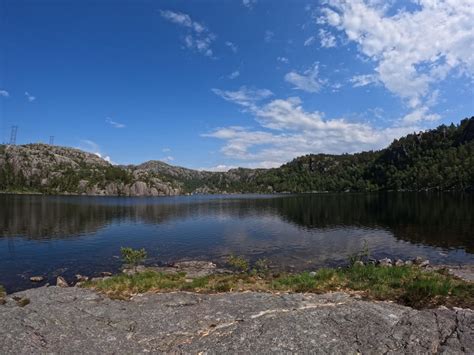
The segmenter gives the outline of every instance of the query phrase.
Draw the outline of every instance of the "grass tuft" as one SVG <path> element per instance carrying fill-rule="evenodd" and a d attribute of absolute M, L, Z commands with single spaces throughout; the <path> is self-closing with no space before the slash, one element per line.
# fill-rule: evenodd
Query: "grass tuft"
<path fill-rule="evenodd" d="M 319 293 L 335 291 L 356 292 L 369 299 L 390 300 L 417 308 L 435 307 L 441 305 L 474 308 L 474 284 L 469 283 L 442 272 L 426 271 L 414 266 L 389 267 L 378 267 L 373 265 L 361 266 L 356 266 L 344 269 L 333 269 L 325 268 L 312 273 L 307 272 L 274 276 L 268 274 L 264 276 L 249 272 L 229 275 L 213 275 L 189 280 L 184 273 L 174 274 L 166 274 L 153 271 L 146 271 L 132 275 L 120 274 L 104 280 L 92 282 L 87 282 L 82 286 L 95 289 L 114 298 L 126 299 L 135 294 L 147 292 L 188 291 L 208 293 L 238 291 L 293 292 L 308 292 Z"/>

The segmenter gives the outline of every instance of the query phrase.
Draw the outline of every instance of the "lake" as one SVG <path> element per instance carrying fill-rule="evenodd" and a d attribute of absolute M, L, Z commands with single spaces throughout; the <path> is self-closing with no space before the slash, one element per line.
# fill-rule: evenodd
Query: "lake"
<path fill-rule="evenodd" d="M 343 193 L 339 194 L 192 196 L 143 198 L 16 195 L 0 195 L 0 282 L 10 292 L 36 286 L 29 281 L 30 276 L 42 275 L 52 284 L 57 275 L 62 275 L 72 282 L 75 274 L 96 275 L 102 271 L 120 271 L 120 247 L 146 248 L 149 255 L 148 264 L 163 264 L 181 260 L 210 260 L 222 265 L 230 254 L 241 255 L 252 261 L 266 257 L 277 271 L 295 271 L 327 266 L 346 265 L 349 255 L 361 249 L 366 241 L 374 258 L 388 257 L 405 259 L 420 256 L 427 258 L 433 263 L 455 264 L 474 263 L 474 195 L 447 193 L 386 193 L 362 194 Z"/>

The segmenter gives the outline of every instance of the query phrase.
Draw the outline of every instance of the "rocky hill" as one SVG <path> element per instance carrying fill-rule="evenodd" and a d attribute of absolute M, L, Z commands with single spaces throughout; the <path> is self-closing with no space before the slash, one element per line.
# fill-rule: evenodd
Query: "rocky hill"
<path fill-rule="evenodd" d="M 114 166 L 93 154 L 81 151 L 77 149 L 39 144 L 30 144 L 21 146 L 0 146 L 0 189 L 4 191 L 35 192 L 50 194 L 122 195 L 129 196 L 145 196 L 174 195 L 182 193 L 180 187 L 172 182 L 161 179 L 150 171 L 139 169 L 131 169 Z"/>
<path fill-rule="evenodd" d="M 170 165 L 159 161 L 149 161 L 138 165 L 114 166 L 95 155 L 77 149 L 39 144 L 31 144 L 19 146 L 0 145 L 0 191 L 11 192 L 32 192 L 50 194 L 67 194 L 149 196 L 174 195 L 192 193 L 233 193 L 256 192 L 260 193 L 291 192 L 406 190 L 474 190 L 474 117 L 462 120 L 459 125 L 441 126 L 433 130 L 412 134 L 395 141 L 384 150 L 341 155 L 313 154 L 300 157 L 278 168 L 270 169 L 233 169 L 226 172 L 199 171 Z"/>

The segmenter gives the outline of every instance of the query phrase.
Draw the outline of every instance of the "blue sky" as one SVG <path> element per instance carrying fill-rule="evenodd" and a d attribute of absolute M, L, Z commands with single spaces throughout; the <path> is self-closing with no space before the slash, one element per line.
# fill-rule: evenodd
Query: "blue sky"
<path fill-rule="evenodd" d="M 45 1 L 4 0 L 0 9 L 0 139 L 7 143 L 12 125 L 19 125 L 17 143 L 46 142 L 54 135 L 56 144 L 81 148 L 99 154 L 115 163 L 125 164 L 157 159 L 192 168 L 223 170 L 233 167 L 272 167 L 307 153 L 340 153 L 382 148 L 401 135 L 459 120 L 474 113 L 473 83 L 474 65 L 473 0 L 380 1 L 376 0 L 282 1 L 257 0 L 109 1 Z"/>

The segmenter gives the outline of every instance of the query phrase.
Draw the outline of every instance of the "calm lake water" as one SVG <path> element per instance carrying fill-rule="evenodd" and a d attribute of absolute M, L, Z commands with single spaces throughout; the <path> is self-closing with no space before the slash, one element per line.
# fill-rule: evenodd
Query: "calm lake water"
<path fill-rule="evenodd" d="M 432 263 L 474 263 L 474 195 L 463 194 L 385 193 L 381 194 L 329 194 L 261 196 L 257 195 L 167 197 L 153 198 L 82 197 L 11 195 L 0 195 L 0 282 L 10 292 L 35 286 L 29 280 L 29 276 L 44 275 L 51 283 L 58 274 L 72 280 L 75 273 L 95 275 L 102 271 L 118 271 L 121 264 L 119 257 L 120 247 L 146 248 L 149 254 L 149 263 L 166 263 L 185 259 L 208 260 L 223 264 L 229 254 L 242 255 L 253 261 L 266 257 L 278 270 L 300 270 L 323 266 L 346 265 L 348 255 L 360 249 L 366 239 L 373 257 L 409 258 L 420 256 L 430 259 Z"/>

